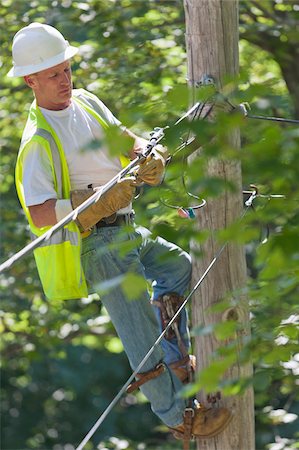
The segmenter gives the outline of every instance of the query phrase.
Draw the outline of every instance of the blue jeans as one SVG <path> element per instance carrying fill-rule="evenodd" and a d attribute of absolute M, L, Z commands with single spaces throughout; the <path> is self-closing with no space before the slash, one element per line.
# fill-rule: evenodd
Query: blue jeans
<path fill-rule="evenodd" d="M 155 300 L 161 293 L 176 292 L 181 295 L 185 292 L 189 284 L 191 273 L 191 260 L 188 254 L 175 245 L 159 237 L 153 240 L 150 231 L 143 227 L 125 227 L 112 226 L 95 229 L 89 237 L 83 239 L 82 250 L 82 264 L 90 291 L 98 293 L 122 342 L 133 371 L 151 348 L 161 332 L 160 314 L 154 314 L 154 310 L 150 303 L 150 297 L 146 280 L 152 282 L 152 296 Z M 144 384 L 141 389 L 150 402 L 153 411 L 163 422 L 172 427 L 182 423 L 182 416 L 185 406 L 185 401 L 176 395 L 181 388 L 181 383 L 167 367 L 166 372 L 154 379 Z M 142 368 L 142 373 L 151 370 L 162 361 L 168 364 L 182 357 L 178 347 L 176 337 L 171 342 L 165 339 L 156 348 Z M 128 273 L 141 276 L 137 279 L 138 287 L 138 298 L 128 298 L 123 287 Z M 187 313 L 183 310 L 180 321 L 180 331 L 186 347 L 190 346 L 187 324 Z"/>

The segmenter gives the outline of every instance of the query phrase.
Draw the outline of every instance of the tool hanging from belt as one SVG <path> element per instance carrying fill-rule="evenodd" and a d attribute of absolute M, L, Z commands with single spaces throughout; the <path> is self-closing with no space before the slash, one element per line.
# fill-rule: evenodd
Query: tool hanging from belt
<path fill-rule="evenodd" d="M 181 353 L 182 357 L 181 359 L 170 364 L 169 365 L 183 383 L 187 383 L 193 381 L 193 379 L 195 368 L 195 358 L 193 355 L 189 356 L 187 349 L 181 334 L 179 325 L 180 317 L 179 315 L 176 320 L 172 324 L 165 335 L 165 339 L 169 340 L 176 338 L 178 343 L 178 347 Z M 175 315 L 184 301 L 184 297 L 174 292 L 170 292 L 159 296 L 156 300 L 152 300 L 151 303 L 155 306 L 159 308 L 160 312 L 162 327 L 162 331 L 166 328 L 171 320 Z"/>

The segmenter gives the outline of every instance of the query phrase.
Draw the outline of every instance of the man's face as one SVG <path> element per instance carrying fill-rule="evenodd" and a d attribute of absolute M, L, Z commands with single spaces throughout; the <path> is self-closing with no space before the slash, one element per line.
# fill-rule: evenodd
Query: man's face
<path fill-rule="evenodd" d="M 29 76 L 24 77 L 26 83 L 33 89 L 38 105 L 46 109 L 53 110 L 62 110 L 69 106 L 70 104 L 72 93 L 72 78 L 70 62 L 66 61 L 62 63 L 50 68 Z"/>

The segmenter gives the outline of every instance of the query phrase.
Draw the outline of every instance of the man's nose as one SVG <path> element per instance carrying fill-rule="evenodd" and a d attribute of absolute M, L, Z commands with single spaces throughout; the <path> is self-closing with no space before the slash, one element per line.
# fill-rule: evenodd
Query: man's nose
<path fill-rule="evenodd" d="M 60 84 L 64 84 L 68 85 L 70 82 L 68 75 L 65 73 L 63 73 L 60 81 L 62 83 Z"/>

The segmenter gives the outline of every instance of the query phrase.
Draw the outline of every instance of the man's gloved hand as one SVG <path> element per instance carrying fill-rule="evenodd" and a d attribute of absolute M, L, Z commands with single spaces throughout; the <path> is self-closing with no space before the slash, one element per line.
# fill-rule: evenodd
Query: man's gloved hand
<path fill-rule="evenodd" d="M 89 229 L 103 218 L 111 216 L 119 210 L 128 206 L 134 197 L 136 185 L 134 177 L 129 177 L 120 180 L 110 189 L 101 196 L 98 201 L 90 206 L 84 211 L 78 215 L 77 222 L 81 230 L 84 231 Z M 97 189 L 84 189 L 82 190 L 76 190 L 71 192 L 71 201 L 73 210 L 94 194 Z"/>
<path fill-rule="evenodd" d="M 137 184 L 145 183 L 152 186 L 157 186 L 162 182 L 165 170 L 165 163 L 168 156 L 168 152 L 166 148 L 158 145 L 145 160 L 141 163 L 139 168 L 136 174 L 137 178 L 136 180 Z"/>

